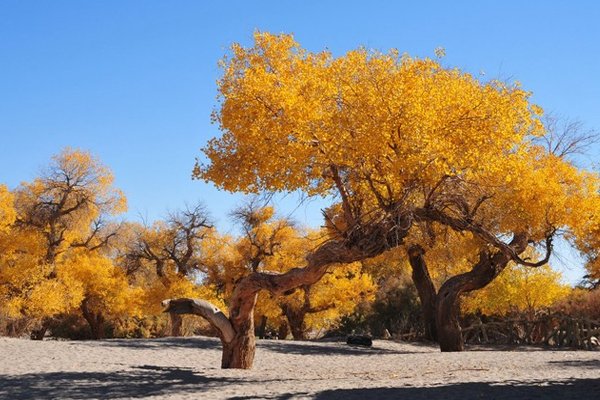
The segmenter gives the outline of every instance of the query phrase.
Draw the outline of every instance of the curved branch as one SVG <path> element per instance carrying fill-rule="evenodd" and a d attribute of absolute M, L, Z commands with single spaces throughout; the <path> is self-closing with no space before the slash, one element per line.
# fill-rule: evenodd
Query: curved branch
<path fill-rule="evenodd" d="M 230 321 L 220 309 L 209 302 L 204 300 L 198 299 L 181 298 L 179 299 L 169 299 L 162 302 L 163 307 L 167 307 L 164 312 L 169 312 L 177 314 L 193 314 L 198 315 L 204 318 L 219 331 L 221 338 L 227 343 L 231 342 L 235 335 L 235 332 Z"/>
<path fill-rule="evenodd" d="M 555 231 L 554 229 L 548 233 L 546 239 L 546 254 L 543 260 L 536 262 L 530 262 L 521 258 L 520 255 L 526 247 L 528 238 L 524 232 L 519 233 L 514 235 L 513 241 L 509 244 L 504 242 L 480 225 L 472 222 L 465 218 L 458 218 L 447 215 L 438 210 L 423 208 L 415 209 L 415 216 L 422 221 L 435 221 L 452 228 L 457 231 L 467 231 L 475 234 L 502 252 L 509 256 L 511 260 L 519 264 L 530 267 L 538 267 L 547 263 L 550 257 L 552 250 L 552 241 Z"/>

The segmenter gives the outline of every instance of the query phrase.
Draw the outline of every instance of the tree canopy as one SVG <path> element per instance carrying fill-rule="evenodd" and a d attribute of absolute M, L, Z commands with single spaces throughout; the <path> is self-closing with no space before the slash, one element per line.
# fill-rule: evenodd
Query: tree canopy
<path fill-rule="evenodd" d="M 561 158 L 534 144 L 531 139 L 543 136 L 546 131 L 539 118 L 543 111 L 529 101 L 530 94 L 518 85 L 496 81 L 483 82 L 456 68 L 443 67 L 441 58 L 413 58 L 394 50 L 384 53 L 361 48 L 336 58 L 330 52 L 311 53 L 301 48 L 291 35 L 256 32 L 253 47 L 232 46 L 232 53 L 222 60 L 223 75 L 218 84 L 220 104 L 212 116 L 223 132 L 221 137 L 212 139 L 203 150 L 209 162 L 197 162 L 193 176 L 209 181 L 226 190 L 247 192 L 300 190 L 309 195 L 333 196 L 340 201 L 339 213 L 347 226 L 384 218 L 399 210 L 411 220 L 431 220 L 479 234 L 509 234 L 526 231 L 528 239 L 540 240 L 556 228 L 584 223 L 591 210 L 581 200 L 592 197 L 598 185 L 596 176 L 576 168 Z M 500 244 L 489 235 L 486 240 Z"/>

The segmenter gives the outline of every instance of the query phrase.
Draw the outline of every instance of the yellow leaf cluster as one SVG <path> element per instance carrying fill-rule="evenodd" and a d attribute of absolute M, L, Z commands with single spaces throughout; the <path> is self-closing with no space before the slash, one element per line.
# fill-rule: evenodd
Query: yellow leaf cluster
<path fill-rule="evenodd" d="M 7 231 L 16 218 L 16 211 L 14 207 L 14 196 L 8 189 L 4 184 L 0 184 L 0 234 Z"/>
<path fill-rule="evenodd" d="M 255 32 L 253 46 L 232 45 L 231 53 L 221 61 L 222 76 L 218 83 L 219 105 L 212 116 L 223 132 L 221 137 L 213 139 L 202 149 L 209 161 L 197 163 L 193 176 L 209 181 L 226 190 L 247 192 L 300 190 L 309 195 L 339 195 L 355 213 L 366 218 L 399 205 L 405 208 L 431 206 L 432 193 L 439 196 L 439 208 L 452 216 L 453 210 L 447 204 L 457 198 L 472 209 L 479 199 L 486 198 L 474 219 L 486 229 L 498 235 L 526 232 L 534 241 L 543 238 L 551 229 L 572 228 L 588 219 L 593 208 L 588 201 L 600 187 L 596 175 L 579 170 L 562 158 L 555 157 L 532 144 L 531 139 L 546 134 L 540 121 L 541 109 L 529 101 L 530 94 L 518 85 L 494 80 L 484 82 L 459 69 L 443 67 L 439 60 L 444 51 L 436 51 L 438 59 L 403 57 L 395 50 L 384 53 L 361 48 L 335 58 L 327 51 L 314 53 L 303 50 L 291 35 Z M 331 235 L 343 229 L 348 212 L 333 204 L 327 223 Z"/>
<path fill-rule="evenodd" d="M 527 267 L 511 264 L 487 287 L 465 297 L 462 303 L 463 310 L 467 312 L 480 312 L 485 315 L 505 316 L 511 314 L 519 314 L 524 313 L 529 317 L 533 318 L 538 310 L 544 307 L 548 307 L 557 301 L 565 297 L 571 292 L 571 288 L 562 282 L 562 275 L 548 265 L 543 266 L 535 269 Z"/>
<path fill-rule="evenodd" d="M 496 156 L 512 151 L 527 135 L 540 134 L 540 129 L 529 107 L 527 91 L 498 82 L 481 83 L 468 74 L 454 69 L 443 68 L 436 60 L 399 57 L 397 51 L 384 54 L 360 48 L 335 59 L 328 52 L 306 53 L 290 36 L 256 32 L 254 46 L 248 49 L 234 44 L 231 57 L 222 61 L 223 75 L 219 83 L 220 108 L 215 111 L 214 118 L 224 132 L 222 138 L 211 140 L 204 150 L 211 164 L 198 164 L 194 173 L 196 177 L 210 180 L 226 190 L 252 192 L 263 190 L 286 191 L 300 190 L 327 195 L 333 184 L 329 166 L 351 169 L 352 193 L 370 193 L 373 186 L 390 197 L 401 196 L 405 185 L 417 178 L 434 184 L 443 175 L 480 171 L 495 172 L 504 168 Z"/>

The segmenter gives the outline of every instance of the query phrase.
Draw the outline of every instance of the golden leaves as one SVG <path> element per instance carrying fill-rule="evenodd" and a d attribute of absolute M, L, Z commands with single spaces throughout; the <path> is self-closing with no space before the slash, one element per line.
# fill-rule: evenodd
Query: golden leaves
<path fill-rule="evenodd" d="M 482 175 L 497 174 L 504 170 L 502 155 L 515 150 L 536 125 L 528 101 L 529 93 L 498 81 L 482 83 L 460 70 L 443 68 L 435 59 L 412 59 L 405 55 L 399 59 L 396 49 L 386 54 L 361 48 L 334 59 L 329 52 L 310 53 L 301 49 L 291 36 L 256 32 L 254 46 L 247 48 L 237 45 L 232 47 L 233 56 L 222 62 L 223 74 L 219 86 L 220 107 L 213 113 L 224 134 L 221 138 L 211 140 L 203 150 L 211 163 L 196 165 L 193 176 L 211 181 L 225 190 L 249 192 L 302 190 L 310 194 L 328 195 L 335 184 L 326 172 L 331 165 L 349 171 L 348 190 L 372 201 L 382 193 L 390 203 L 406 195 L 406 183 L 418 181 L 431 186 L 444 175 L 462 173 L 485 179 Z"/>

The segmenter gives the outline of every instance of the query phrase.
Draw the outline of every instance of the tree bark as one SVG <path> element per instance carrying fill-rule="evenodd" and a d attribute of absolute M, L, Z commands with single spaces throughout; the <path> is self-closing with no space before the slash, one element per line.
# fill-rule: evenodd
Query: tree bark
<path fill-rule="evenodd" d="M 232 317 L 228 318 L 216 307 L 209 303 L 203 300 L 193 299 L 171 299 L 163 302 L 163 305 L 167 307 L 166 312 L 178 314 L 195 314 L 201 316 L 209 321 L 216 329 L 223 346 L 222 361 L 221 368 L 230 368 L 251 369 L 253 362 L 255 351 L 255 345 L 253 313 L 232 311 Z M 249 308 L 253 310 L 256 300 L 256 293 L 243 303 L 244 307 L 242 308 L 244 311 Z"/>
<path fill-rule="evenodd" d="M 255 341 L 253 312 L 233 319 L 232 322 L 235 332 L 234 338 L 228 342 L 223 342 L 223 348 L 221 368 L 252 369 L 256 348 Z M 254 301 L 256 300 L 256 295 Z"/>
<path fill-rule="evenodd" d="M 294 340 L 306 340 L 308 336 L 307 336 L 305 320 L 306 313 L 301 310 L 296 313 L 289 309 L 289 308 L 283 312 L 288 322 L 289 327 L 291 331 L 292 336 Z"/>
<path fill-rule="evenodd" d="M 85 320 L 87 321 L 90 327 L 92 335 L 92 338 L 98 340 L 102 339 L 106 339 L 105 319 L 101 312 L 96 312 L 92 310 L 88 303 L 88 299 L 84 299 L 81 305 L 81 310 Z"/>
<path fill-rule="evenodd" d="M 288 325 L 284 320 L 279 327 L 278 332 L 278 338 L 282 340 L 283 340 L 287 339 L 289 332 L 289 327 Z"/>
<path fill-rule="evenodd" d="M 437 296 L 435 305 L 436 310 L 435 319 L 439 345 L 442 352 L 453 352 L 464 351 L 465 348 L 459 321 L 460 312 L 459 307 L 459 298 L 461 293 L 462 285 L 459 280 L 453 281 L 455 277 L 453 277 L 442 286 Z"/>
<path fill-rule="evenodd" d="M 174 337 L 182 337 L 183 335 L 183 319 L 181 315 L 173 313 L 169 313 L 170 317 L 171 325 L 171 336 Z"/>
<path fill-rule="evenodd" d="M 425 251 L 421 245 L 413 245 L 408 249 L 409 261 L 412 271 L 412 279 L 418 293 L 421 304 L 425 331 L 425 339 L 435 342 L 439 341 L 436 322 L 436 290 L 428 270 L 424 257 Z"/>
<path fill-rule="evenodd" d="M 262 315 L 260 318 L 260 324 L 256 327 L 255 332 L 255 336 L 260 337 L 258 338 L 264 339 L 267 335 L 266 336 L 266 331 L 268 319 L 266 316 Z"/>
<path fill-rule="evenodd" d="M 451 278 L 442 285 L 436 297 L 436 324 L 441 352 L 449 352 L 464 351 L 464 344 L 459 319 L 460 314 L 459 303 L 460 296 L 464 293 L 480 289 L 488 285 L 503 271 L 511 260 L 514 254 L 521 254 L 527 248 L 527 239 L 525 235 L 515 235 L 509 246 L 509 251 L 497 250 L 496 254 L 487 249 L 480 253 L 479 260 L 470 271 Z"/>

